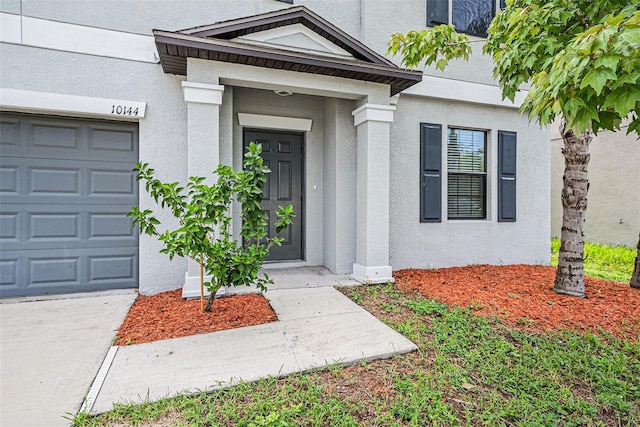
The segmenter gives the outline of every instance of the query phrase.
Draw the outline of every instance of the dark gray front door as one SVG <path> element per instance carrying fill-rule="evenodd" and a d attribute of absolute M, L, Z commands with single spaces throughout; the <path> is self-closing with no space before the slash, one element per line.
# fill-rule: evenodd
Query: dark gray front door
<path fill-rule="evenodd" d="M 2 113 L 0 140 L 0 296 L 18 296 L 138 287 L 138 235 L 126 213 L 138 202 L 137 184 L 131 170 L 138 159 L 138 124 Z"/>
<path fill-rule="evenodd" d="M 247 146 L 250 142 L 261 143 L 263 152 L 262 156 L 266 165 L 272 172 L 268 175 L 263 191 L 263 207 L 269 218 L 269 236 L 275 235 L 276 210 L 279 206 L 292 204 L 296 215 L 291 226 L 281 232 L 279 236 L 284 238 L 282 246 L 273 246 L 267 259 L 268 261 L 291 260 L 303 260 L 303 237 L 302 233 L 303 211 L 303 134 L 292 133 L 244 130 L 244 145 Z"/>

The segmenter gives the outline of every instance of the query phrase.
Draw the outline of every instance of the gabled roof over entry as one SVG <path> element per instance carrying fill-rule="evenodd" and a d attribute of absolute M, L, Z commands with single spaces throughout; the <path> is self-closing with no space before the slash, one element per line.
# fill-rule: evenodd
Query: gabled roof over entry
<path fill-rule="evenodd" d="M 188 57 L 330 76 L 387 84 L 391 87 L 391 96 L 421 81 L 423 72 L 402 69 L 319 16 L 302 6 L 277 11 L 174 32 L 158 30 L 153 31 L 163 71 L 170 74 L 186 75 Z"/>

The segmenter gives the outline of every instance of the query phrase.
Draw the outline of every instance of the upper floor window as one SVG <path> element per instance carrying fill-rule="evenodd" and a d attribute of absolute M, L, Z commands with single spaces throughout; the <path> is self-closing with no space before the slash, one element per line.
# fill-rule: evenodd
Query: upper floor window
<path fill-rule="evenodd" d="M 495 15 L 497 10 L 505 7 L 505 0 L 427 0 L 427 25 L 432 27 L 438 25 L 452 23 L 457 31 L 481 37 L 486 37 L 489 24 Z"/>

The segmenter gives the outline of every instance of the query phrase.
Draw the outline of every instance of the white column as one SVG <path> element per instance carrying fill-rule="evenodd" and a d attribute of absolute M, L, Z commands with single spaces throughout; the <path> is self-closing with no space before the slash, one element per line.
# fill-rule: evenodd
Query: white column
<path fill-rule="evenodd" d="M 352 112 L 357 130 L 357 190 L 356 194 L 357 218 L 356 245 L 356 261 L 353 265 L 353 278 L 363 283 L 382 283 L 393 280 L 391 267 L 389 263 L 389 188 L 390 124 L 393 120 L 394 106 L 373 104 L 366 103 Z"/>
<path fill-rule="evenodd" d="M 187 105 L 188 155 L 188 176 L 203 176 L 213 180 L 212 173 L 217 167 L 220 162 L 220 109 L 224 89 L 223 85 L 199 83 L 183 80 L 182 84 L 185 101 Z M 185 276 L 185 282 L 182 293 L 183 297 L 196 297 L 200 296 L 199 283 L 199 264 L 192 260 L 188 260 L 188 270 Z M 210 280 L 210 277 L 205 277 L 205 281 Z"/>

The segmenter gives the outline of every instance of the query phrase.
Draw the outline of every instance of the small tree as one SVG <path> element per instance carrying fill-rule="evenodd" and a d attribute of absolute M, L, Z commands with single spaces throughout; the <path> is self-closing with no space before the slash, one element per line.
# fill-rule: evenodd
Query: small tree
<path fill-rule="evenodd" d="M 201 301 L 203 301 L 202 286 L 206 287 L 210 294 L 204 311 L 210 311 L 217 291 L 224 286 L 256 285 L 261 291 L 267 291 L 266 285 L 274 283 L 267 275 L 257 276 L 272 245 L 280 245 L 283 239 L 276 236 L 269 237 L 267 218 L 261 205 L 263 185 L 266 181 L 265 174 L 272 172 L 264 165 L 261 156 L 262 146 L 251 142 L 246 152 L 243 171 L 233 171 L 230 166 L 219 165 L 216 170 L 217 180 L 213 185 L 206 185 L 204 177 L 190 177 L 186 187 L 180 187 L 178 182 L 164 183 L 154 178 L 154 170 L 146 163 L 138 163 L 134 171 L 138 181 L 144 181 L 146 190 L 162 208 L 168 208 L 179 221 L 181 227 L 161 233 L 156 229 L 160 222 L 154 215 L 151 209 L 141 210 L 134 206 L 129 214 L 140 227 L 140 233 L 158 237 L 165 247 L 159 252 L 168 254 L 171 260 L 176 256 L 192 258 L 201 265 Z M 242 241 L 234 240 L 232 235 L 230 209 L 234 195 L 242 207 L 241 217 L 242 221 L 241 233 Z M 277 234 L 290 225 L 294 214 L 292 205 L 278 207 L 276 228 Z M 212 277 L 211 281 L 204 283 L 204 272 Z"/>
<path fill-rule="evenodd" d="M 544 126 L 560 117 L 560 130 L 564 143 L 565 170 L 562 189 L 563 218 L 558 266 L 553 288 L 555 292 L 584 297 L 584 228 L 587 205 L 589 146 L 593 134 L 602 129 L 617 130 L 623 118 L 630 118 L 628 132 L 640 133 L 640 16 L 638 1 L 618 0 L 507 0 L 507 7 L 491 21 L 483 50 L 492 56 L 495 64 L 493 74 L 498 81 L 504 98 L 513 100 L 521 85 L 531 83 L 531 89 L 520 109 Z M 450 60 L 456 58 L 468 59 L 471 50 L 468 38 L 455 32 L 452 26 L 442 25 L 432 29 L 392 35 L 389 52 L 401 54 L 404 66 L 415 67 L 423 61 L 428 65 L 435 63 L 437 69 L 444 70 Z"/>

